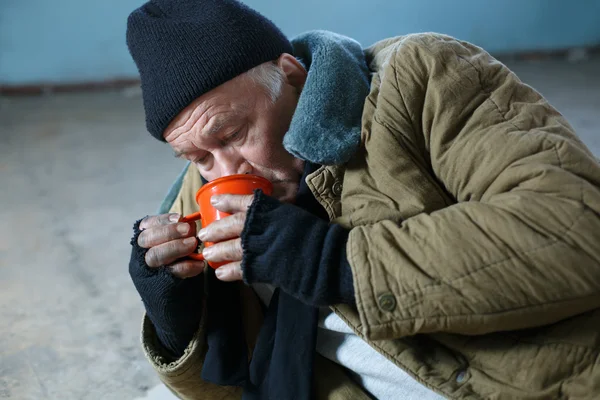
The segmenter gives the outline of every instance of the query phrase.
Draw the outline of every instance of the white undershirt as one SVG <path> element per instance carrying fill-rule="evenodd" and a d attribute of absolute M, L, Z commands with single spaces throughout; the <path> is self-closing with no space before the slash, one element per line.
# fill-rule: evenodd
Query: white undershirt
<path fill-rule="evenodd" d="M 440 400 L 444 398 L 421 384 L 355 334 L 349 326 L 333 312 L 328 308 L 324 307 L 319 309 L 319 314 L 316 351 L 326 358 L 348 369 L 351 377 L 376 399 L 383 400 Z M 263 304 L 268 305 L 274 290 L 271 285 L 259 283 L 252 286 Z"/>

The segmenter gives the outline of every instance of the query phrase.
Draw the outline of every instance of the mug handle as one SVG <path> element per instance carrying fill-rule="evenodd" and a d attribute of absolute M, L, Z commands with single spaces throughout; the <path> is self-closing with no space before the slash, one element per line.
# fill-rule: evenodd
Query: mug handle
<path fill-rule="evenodd" d="M 201 219 L 201 212 L 197 212 L 180 218 L 179 222 L 191 222 L 196 221 Z M 204 256 L 200 253 L 192 253 L 188 255 L 188 257 L 195 260 L 204 261 Z"/>

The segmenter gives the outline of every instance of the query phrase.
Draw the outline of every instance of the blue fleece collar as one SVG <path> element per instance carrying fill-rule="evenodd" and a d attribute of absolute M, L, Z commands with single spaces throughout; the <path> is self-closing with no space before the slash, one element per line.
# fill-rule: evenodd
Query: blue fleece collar
<path fill-rule="evenodd" d="M 347 37 L 326 31 L 312 31 L 293 38 L 294 55 L 304 63 L 308 70 L 308 76 L 289 129 L 282 141 L 286 150 L 297 157 L 320 165 L 337 165 L 347 162 L 360 145 L 362 112 L 365 99 L 370 89 L 370 75 L 363 51 L 359 43 Z"/>

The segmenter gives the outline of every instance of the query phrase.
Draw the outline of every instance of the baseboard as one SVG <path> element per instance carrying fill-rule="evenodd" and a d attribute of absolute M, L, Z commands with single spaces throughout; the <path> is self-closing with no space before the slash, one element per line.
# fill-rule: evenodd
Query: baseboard
<path fill-rule="evenodd" d="M 134 86 L 139 86 L 140 82 L 139 78 L 121 78 L 119 79 L 71 83 L 44 83 L 21 85 L 4 85 L 0 84 L 0 95 L 9 96 L 20 96 L 41 95 L 54 93 L 87 92 L 109 90 L 128 88 Z"/>
<path fill-rule="evenodd" d="M 494 53 L 494 57 L 501 59 L 507 59 L 519 61 L 541 61 L 555 59 L 560 59 L 572 61 L 579 61 L 582 59 L 600 54 L 600 44 L 596 45 L 579 47 L 556 49 L 540 50 Z"/>
<path fill-rule="evenodd" d="M 112 80 L 83 82 L 75 83 L 45 83 L 21 85 L 6 85 L 0 84 L 0 96 L 17 96 L 40 95 L 55 93 L 84 92 L 121 89 L 139 86 L 140 82 L 138 78 L 121 78 Z M 492 55 L 501 60 L 512 60 L 541 61 L 551 59 L 566 59 L 574 61 L 600 53 L 600 44 L 593 46 L 549 50 L 529 51 L 525 51 L 510 53 L 495 53 Z"/>

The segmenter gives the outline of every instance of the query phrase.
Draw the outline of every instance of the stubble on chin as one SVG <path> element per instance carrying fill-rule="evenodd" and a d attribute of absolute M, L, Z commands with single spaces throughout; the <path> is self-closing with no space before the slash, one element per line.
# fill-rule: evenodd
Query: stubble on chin
<path fill-rule="evenodd" d="M 295 203 L 296 198 L 299 188 L 304 169 L 305 162 L 300 159 L 294 159 L 294 161 L 291 169 L 293 172 L 289 174 L 287 178 L 272 180 L 273 186 L 273 197 L 282 202 L 289 203 Z"/>
<path fill-rule="evenodd" d="M 297 193 L 299 188 L 299 183 L 297 182 L 285 181 L 287 182 L 282 182 L 274 183 L 273 188 L 273 197 L 282 202 L 287 203 L 294 203 L 296 198 Z"/>

